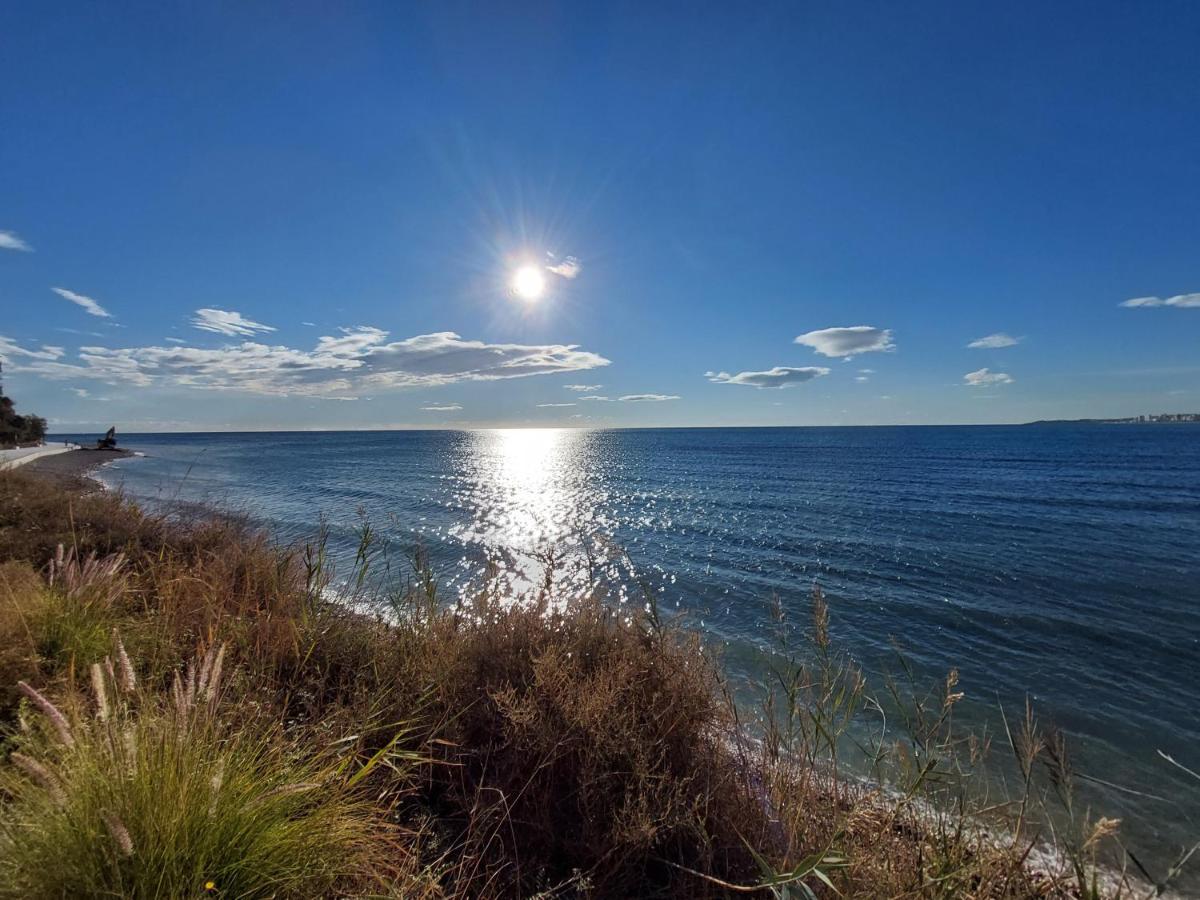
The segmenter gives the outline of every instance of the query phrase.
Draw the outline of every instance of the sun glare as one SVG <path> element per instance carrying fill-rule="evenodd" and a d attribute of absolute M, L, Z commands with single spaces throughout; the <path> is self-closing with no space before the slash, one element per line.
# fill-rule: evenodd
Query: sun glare
<path fill-rule="evenodd" d="M 512 281 L 512 290 L 515 295 L 527 301 L 535 301 L 543 295 L 546 285 L 545 277 L 539 267 L 532 265 L 525 265 L 515 271 Z"/>

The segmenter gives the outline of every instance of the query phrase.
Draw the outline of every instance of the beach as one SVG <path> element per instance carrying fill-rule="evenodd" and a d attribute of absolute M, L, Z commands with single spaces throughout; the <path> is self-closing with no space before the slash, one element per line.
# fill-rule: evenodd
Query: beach
<path fill-rule="evenodd" d="M 101 487 L 100 483 L 86 476 L 96 470 L 117 460 L 133 456 L 132 451 L 124 449 L 108 450 L 94 450 L 77 449 L 36 459 L 23 466 L 24 470 L 63 485 L 88 490 L 95 490 Z"/>

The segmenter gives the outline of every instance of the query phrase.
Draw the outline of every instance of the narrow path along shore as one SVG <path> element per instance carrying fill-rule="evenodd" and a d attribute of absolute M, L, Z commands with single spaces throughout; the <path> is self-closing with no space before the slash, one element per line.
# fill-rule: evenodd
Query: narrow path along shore
<path fill-rule="evenodd" d="M 85 477 L 89 472 L 111 461 L 133 455 L 131 451 L 122 449 L 112 450 L 91 450 L 75 449 L 67 452 L 43 456 L 28 463 L 25 467 L 25 471 L 32 472 L 60 483 L 88 488 L 96 484 Z"/>

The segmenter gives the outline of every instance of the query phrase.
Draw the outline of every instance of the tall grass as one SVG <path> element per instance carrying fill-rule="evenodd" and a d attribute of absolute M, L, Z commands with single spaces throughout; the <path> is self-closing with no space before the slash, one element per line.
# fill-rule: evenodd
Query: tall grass
<path fill-rule="evenodd" d="M 89 668 L 91 695 L 85 709 L 64 712 L 31 686 L 21 683 L 30 704 L 24 717 L 27 727 L 14 737 L 9 767 L 0 772 L 0 787 L 7 799 L 0 809 L 0 897 L 183 897 L 207 894 L 228 897 L 319 896 L 362 874 L 379 829 L 375 810 L 346 792 L 345 764 L 335 759 L 306 758 L 270 723 L 232 722 L 221 710 L 221 679 L 225 648 L 212 648 L 174 680 L 168 692 L 140 689 L 119 642 L 116 666 L 111 656 Z"/>

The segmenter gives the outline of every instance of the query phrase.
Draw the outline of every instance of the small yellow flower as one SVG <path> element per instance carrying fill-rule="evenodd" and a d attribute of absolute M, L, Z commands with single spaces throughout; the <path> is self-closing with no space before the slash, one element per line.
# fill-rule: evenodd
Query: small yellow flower
<path fill-rule="evenodd" d="M 206 882 L 204 887 L 206 891 L 211 892 L 216 891 L 216 886 L 215 882 L 210 880 Z"/>

